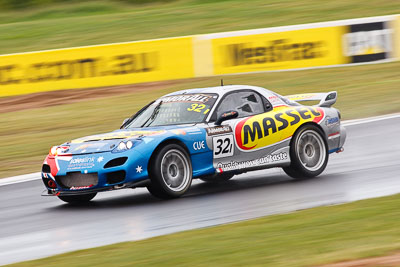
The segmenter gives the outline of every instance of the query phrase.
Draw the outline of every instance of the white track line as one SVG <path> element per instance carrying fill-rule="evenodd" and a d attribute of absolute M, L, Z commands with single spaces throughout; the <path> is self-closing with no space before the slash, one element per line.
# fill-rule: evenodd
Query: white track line
<path fill-rule="evenodd" d="M 25 182 L 41 179 L 41 173 L 39 172 L 35 173 L 34 173 L 17 176 L 6 178 L 0 178 L 0 186 L 8 185 Z"/>
<path fill-rule="evenodd" d="M 0 178 L 0 186 L 10 185 L 13 184 L 37 180 L 41 179 L 41 172 L 36 172 L 38 173 L 34 173 L 17 176 L 6 178 Z M 389 119 L 398 118 L 400 117 L 400 113 L 394 113 L 396 114 L 391 114 L 380 116 L 371 117 L 362 119 L 348 120 L 342 122 L 343 125 L 346 126 L 358 125 L 361 124 L 374 122 Z"/>
<path fill-rule="evenodd" d="M 342 122 L 342 125 L 347 126 L 373 122 L 383 120 L 396 118 L 400 117 L 400 113 L 393 113 L 395 114 L 391 114 L 380 116 L 371 117 L 367 118 L 351 120 L 347 120 Z"/>

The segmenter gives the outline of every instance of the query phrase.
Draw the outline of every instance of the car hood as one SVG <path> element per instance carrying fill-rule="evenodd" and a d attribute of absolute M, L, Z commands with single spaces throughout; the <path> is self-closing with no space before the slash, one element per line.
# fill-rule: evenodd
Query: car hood
<path fill-rule="evenodd" d="M 96 153 L 112 151 L 123 140 L 130 139 L 128 140 L 140 139 L 144 137 L 160 137 L 169 133 L 176 134 L 184 134 L 184 129 L 189 127 L 187 126 L 178 127 L 176 126 L 165 126 L 163 127 L 159 127 L 128 129 L 117 130 L 112 132 L 95 135 L 88 136 L 80 138 L 74 140 L 64 145 L 69 145 L 69 149 L 67 153 L 75 155 L 79 154 Z"/>
<path fill-rule="evenodd" d="M 158 129 L 160 130 L 119 130 L 108 133 L 93 135 L 76 139 L 71 141 L 71 144 L 79 144 L 88 142 L 103 141 L 113 140 L 120 139 L 126 139 L 130 138 L 134 139 L 139 137 L 148 136 L 161 135 L 166 133 L 166 130 L 162 129 Z"/>

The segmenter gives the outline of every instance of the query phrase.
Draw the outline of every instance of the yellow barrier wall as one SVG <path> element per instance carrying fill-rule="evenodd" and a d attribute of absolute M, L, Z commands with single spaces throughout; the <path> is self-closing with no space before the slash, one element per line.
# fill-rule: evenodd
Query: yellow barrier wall
<path fill-rule="evenodd" d="M 400 59 L 400 15 L 395 15 L 280 27 L 200 35 L 186 37 L 174 38 L 56 50 L 0 56 L 0 97 L 64 89 L 99 87 L 157 81 L 228 74 L 295 69 L 357 63 L 385 62 L 394 58 Z"/>
<path fill-rule="evenodd" d="M 341 37 L 347 29 L 343 26 L 318 28 L 260 34 L 237 36 L 218 38 L 212 40 L 212 46 L 214 58 L 214 74 L 224 74 L 275 70 L 292 69 L 321 66 L 342 64 L 346 63 L 346 59 L 342 53 L 342 46 Z"/>
<path fill-rule="evenodd" d="M 400 15 L 398 15 L 396 16 L 395 25 L 395 30 L 394 34 L 395 38 L 394 45 L 395 56 L 397 60 L 400 60 Z"/>
<path fill-rule="evenodd" d="M 86 47 L 47 51 L 35 53 L 28 53 L 0 56 L 0 96 L 7 96 L 54 90 L 80 88 L 97 87 L 174 79 L 194 77 L 192 42 L 192 37 L 184 37 L 147 41 Z"/>

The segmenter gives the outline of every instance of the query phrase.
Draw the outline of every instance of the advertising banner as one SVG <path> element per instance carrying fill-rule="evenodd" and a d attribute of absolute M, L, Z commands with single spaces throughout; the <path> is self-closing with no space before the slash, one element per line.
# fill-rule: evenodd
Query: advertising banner
<path fill-rule="evenodd" d="M 400 15 L 397 15 L 395 19 L 393 25 L 394 23 L 394 27 L 395 31 L 394 34 L 395 40 L 394 44 L 395 56 L 397 60 L 400 60 Z"/>
<path fill-rule="evenodd" d="M 331 27 L 303 29 L 279 32 L 224 37 L 212 39 L 213 58 L 214 66 L 214 74 L 223 74 L 278 70 L 304 68 L 321 66 L 342 64 L 346 63 L 346 59 L 342 53 L 342 46 L 341 37 L 346 31 L 346 27 L 338 26 L 336 27 Z"/>
<path fill-rule="evenodd" d="M 115 44 L 62 49 L 0 56 L 0 97 L 64 89 L 87 88 L 110 86 L 218 75 L 303 69 L 357 64 L 386 62 L 390 60 L 400 59 L 400 15 L 385 16 L 325 22 L 230 32 L 225 32 L 192 36 Z"/>
<path fill-rule="evenodd" d="M 351 24 L 347 27 L 347 32 L 343 36 L 343 53 L 348 59 L 349 63 L 359 63 L 370 62 L 388 59 L 393 57 L 394 47 L 394 31 L 390 20 L 385 20 L 373 22 L 363 22 L 361 19 L 359 23 Z"/>
<path fill-rule="evenodd" d="M 26 53 L 0 56 L 0 97 L 46 91 L 66 89 L 98 87 L 127 84 L 164 80 L 188 78 L 194 76 L 193 64 L 192 37 L 183 37 L 137 42 L 94 46 L 88 47 L 54 50 L 32 53 Z"/>

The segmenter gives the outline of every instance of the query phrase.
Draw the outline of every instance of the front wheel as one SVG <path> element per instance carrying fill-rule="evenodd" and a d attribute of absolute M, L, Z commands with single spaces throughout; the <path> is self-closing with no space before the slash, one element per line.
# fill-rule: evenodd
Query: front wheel
<path fill-rule="evenodd" d="M 58 196 L 59 199 L 65 202 L 76 205 L 80 204 L 84 204 L 89 202 L 90 201 L 95 197 L 97 193 L 91 193 L 89 194 L 78 195 L 64 196 Z"/>
<path fill-rule="evenodd" d="M 304 125 L 294 136 L 290 148 L 291 166 L 282 168 L 286 174 L 296 179 L 305 179 L 314 177 L 322 173 L 326 167 L 328 160 L 328 150 L 326 141 L 322 132 L 316 125 Z"/>
<path fill-rule="evenodd" d="M 176 144 L 169 144 L 160 149 L 152 160 L 149 167 L 149 175 L 151 183 L 147 188 L 150 193 L 156 197 L 164 199 L 168 199 L 180 197 L 187 191 L 191 184 L 192 178 L 192 168 L 189 156 L 185 150 L 180 146 Z"/>

